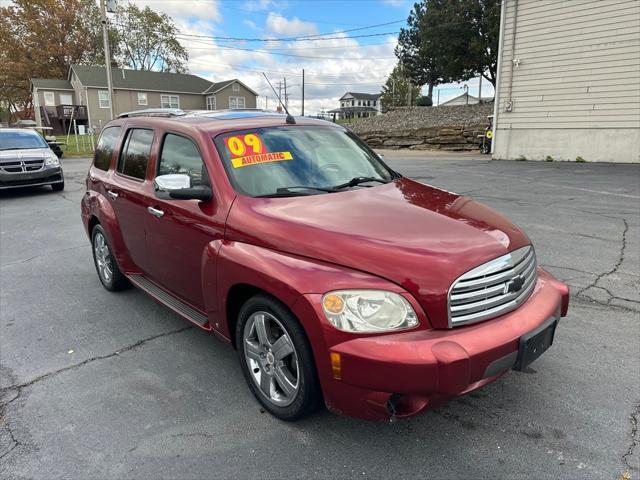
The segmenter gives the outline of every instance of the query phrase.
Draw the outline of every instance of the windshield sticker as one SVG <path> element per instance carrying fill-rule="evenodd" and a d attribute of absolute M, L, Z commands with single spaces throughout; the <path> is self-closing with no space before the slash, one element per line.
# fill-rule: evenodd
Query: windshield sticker
<path fill-rule="evenodd" d="M 251 134 L 231 136 L 224 138 L 225 144 L 231 155 L 231 161 L 233 168 L 237 168 L 264 163 L 289 160 L 293 159 L 291 152 L 287 151 L 283 152 L 268 152 L 262 140 L 258 134 L 251 133 Z"/>
<path fill-rule="evenodd" d="M 246 135 L 241 135 L 228 137 L 224 138 L 225 144 L 233 159 L 234 158 L 243 157 L 247 155 L 266 153 L 266 150 L 260 136 L 256 134 L 248 134 Z"/>
<path fill-rule="evenodd" d="M 273 162 L 289 160 L 293 159 L 291 152 L 277 152 L 252 155 L 230 159 L 234 168 L 239 168 L 251 165 Z"/>

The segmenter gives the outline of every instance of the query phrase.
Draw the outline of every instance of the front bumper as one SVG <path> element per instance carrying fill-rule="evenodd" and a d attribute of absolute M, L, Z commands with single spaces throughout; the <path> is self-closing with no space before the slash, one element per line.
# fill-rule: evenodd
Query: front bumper
<path fill-rule="evenodd" d="M 360 336 L 344 341 L 344 336 L 334 334 L 335 329 L 322 328 L 326 350 L 314 352 L 327 406 L 332 410 L 355 417 L 370 419 L 386 419 L 392 416 L 411 416 L 427 409 L 436 408 L 452 398 L 469 392 L 499 378 L 517 362 L 520 338 L 567 314 L 569 288 L 539 268 L 538 282 L 530 298 L 516 310 L 496 318 L 472 325 L 443 330 L 416 330 L 402 333 L 370 336 Z M 329 359 L 329 352 L 339 353 L 341 360 L 340 379 L 334 378 Z M 308 307 L 325 323 L 316 295 L 305 295 Z"/>
<path fill-rule="evenodd" d="M 15 188 L 46 185 L 50 185 L 64 182 L 63 172 L 61 166 L 56 166 L 54 167 L 46 167 L 41 170 L 33 172 L 7 173 L 0 173 L 0 190 Z"/>

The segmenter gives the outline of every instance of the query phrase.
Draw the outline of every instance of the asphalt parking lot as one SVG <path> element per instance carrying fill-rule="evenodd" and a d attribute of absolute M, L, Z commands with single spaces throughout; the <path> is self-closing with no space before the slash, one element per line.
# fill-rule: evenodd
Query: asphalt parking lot
<path fill-rule="evenodd" d="M 439 410 L 393 424 L 369 423 L 323 412 L 294 424 L 283 423 L 260 411 L 241 375 L 235 352 L 227 345 L 197 330 L 134 288 L 115 295 L 103 289 L 94 270 L 89 244 L 80 222 L 79 209 L 88 159 L 64 160 L 67 189 L 57 194 L 46 188 L 0 193 L 0 380 L 2 408 L 0 422 L 0 478 L 368 478 L 640 478 L 638 421 L 640 414 L 640 165 L 498 162 L 453 155 L 431 161 L 393 151 L 385 157 L 394 168 L 415 179 L 476 198 L 510 217 L 528 233 L 537 249 L 539 263 L 572 286 L 570 314 L 560 323 L 553 347 L 525 372 L 512 372 L 500 380 Z"/>

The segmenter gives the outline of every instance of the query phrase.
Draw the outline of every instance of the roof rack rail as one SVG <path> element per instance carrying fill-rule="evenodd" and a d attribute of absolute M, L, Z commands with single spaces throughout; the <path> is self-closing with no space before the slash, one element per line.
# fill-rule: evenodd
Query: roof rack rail
<path fill-rule="evenodd" d="M 180 109 L 172 108 L 149 108 L 151 109 L 146 109 L 122 113 L 123 114 L 119 114 L 117 118 L 144 117 L 171 117 L 182 116 L 186 115 L 185 111 Z"/>

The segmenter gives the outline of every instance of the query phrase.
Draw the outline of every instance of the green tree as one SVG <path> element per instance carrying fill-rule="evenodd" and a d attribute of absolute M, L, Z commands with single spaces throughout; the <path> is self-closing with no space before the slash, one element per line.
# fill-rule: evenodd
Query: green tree
<path fill-rule="evenodd" d="M 411 78 L 406 73 L 402 65 L 399 64 L 394 67 L 385 84 L 382 88 L 381 102 L 384 108 L 396 107 L 401 106 L 415 105 L 416 100 L 420 95 L 420 87 L 412 82 Z"/>
<path fill-rule="evenodd" d="M 188 53 L 176 38 L 178 31 L 170 17 L 163 13 L 155 12 L 147 6 L 142 9 L 131 3 L 117 7 L 114 23 L 117 34 L 117 46 L 114 56 L 121 65 L 137 70 L 152 70 L 182 72 L 187 72 Z"/>
<path fill-rule="evenodd" d="M 495 87 L 497 64 L 500 6 L 498 0 L 423 0 L 415 5 L 407 20 L 408 27 L 401 29 L 396 54 L 416 84 L 428 86 L 428 97 L 432 97 L 433 87 L 439 84 L 465 80 L 481 74 Z"/>

